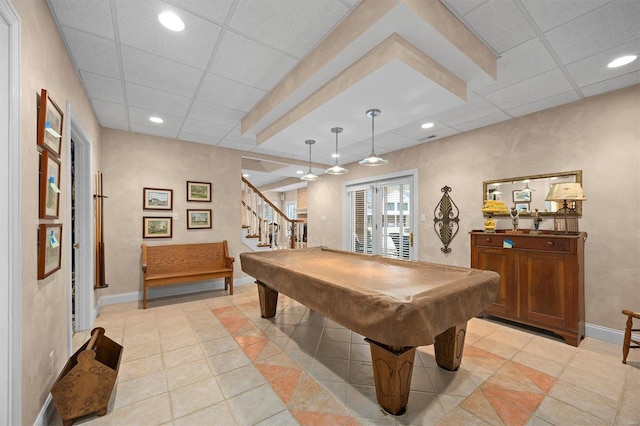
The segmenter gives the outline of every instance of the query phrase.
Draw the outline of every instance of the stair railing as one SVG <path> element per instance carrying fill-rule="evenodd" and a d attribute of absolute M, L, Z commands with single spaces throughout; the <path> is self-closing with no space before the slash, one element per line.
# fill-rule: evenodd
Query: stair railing
<path fill-rule="evenodd" d="M 276 249 L 301 248 L 306 246 L 306 240 L 304 232 L 304 220 L 289 218 L 244 177 L 242 177 L 242 225 L 247 231 L 247 238 L 258 238 L 258 246 Z"/>

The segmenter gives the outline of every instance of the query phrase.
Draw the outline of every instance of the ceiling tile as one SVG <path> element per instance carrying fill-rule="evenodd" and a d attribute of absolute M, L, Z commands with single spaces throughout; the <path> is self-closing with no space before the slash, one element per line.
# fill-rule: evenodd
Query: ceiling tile
<path fill-rule="evenodd" d="M 245 137 L 240 134 L 241 124 L 237 124 L 226 136 L 225 139 L 233 142 L 237 142 L 246 145 L 250 145 L 252 148 L 256 146 L 256 142 L 254 137 Z"/>
<path fill-rule="evenodd" d="M 266 94 L 266 91 L 212 74 L 207 74 L 201 87 L 197 97 L 198 101 L 221 106 L 231 109 L 247 112 Z"/>
<path fill-rule="evenodd" d="M 515 117 L 521 116 L 536 112 L 578 100 L 581 98 L 575 90 L 572 90 L 542 99 L 513 108 L 507 110 L 508 113 Z"/>
<path fill-rule="evenodd" d="M 231 130 L 231 128 L 209 123 L 202 122 L 194 120 L 187 120 L 182 128 L 182 132 L 183 132 L 201 135 L 207 135 L 216 140 L 220 140 L 226 136 Z"/>
<path fill-rule="evenodd" d="M 174 6 L 183 9 L 203 18 L 207 19 L 220 24 L 224 23 L 234 1 L 232 0 L 217 0 L 213 1 L 209 0 L 168 0 L 165 2 L 173 5 Z"/>
<path fill-rule="evenodd" d="M 121 51 L 125 78 L 128 82 L 135 83 L 167 92 L 185 96 L 192 96 L 202 77 L 202 71 L 147 53 L 129 47 L 123 46 Z"/>
<path fill-rule="evenodd" d="M 404 137 L 420 141 L 424 139 L 433 134 L 440 132 L 447 127 L 447 126 L 437 120 L 428 117 L 424 119 L 416 122 L 414 122 L 406 125 L 393 130 L 392 132 L 403 136 Z M 421 128 L 422 123 L 423 124 L 427 122 L 435 123 L 433 127 L 426 129 Z"/>
<path fill-rule="evenodd" d="M 636 71 L 630 73 L 584 87 L 581 90 L 585 96 L 592 96 L 611 91 L 637 84 L 640 84 L 640 72 Z"/>
<path fill-rule="evenodd" d="M 199 101 L 196 101 L 193 105 L 188 118 L 202 122 L 213 123 L 229 127 L 234 127 L 246 114 L 245 112 L 222 107 Z"/>
<path fill-rule="evenodd" d="M 496 52 L 501 53 L 521 43 L 534 37 L 535 33 L 527 21 L 516 6 L 511 0 L 491 0 L 463 16 L 466 20 L 475 30 Z"/>
<path fill-rule="evenodd" d="M 163 2 L 158 0 L 132 1 L 128 0 L 115 0 L 117 13 L 120 42 L 140 50 L 200 69 L 205 69 L 209 61 L 214 47 L 221 31 L 221 27 L 184 11 L 170 6 Z M 172 11 L 178 15 L 185 23 L 185 29 L 180 32 L 174 32 L 163 27 L 157 18 L 160 13 L 167 10 Z"/>
<path fill-rule="evenodd" d="M 570 22 L 545 33 L 546 38 L 564 64 L 568 64 L 613 47 L 620 45 L 637 38 L 640 33 L 640 3 L 636 0 L 622 0 L 612 2 L 602 7 L 585 14 Z"/>
<path fill-rule="evenodd" d="M 99 120 L 101 127 L 108 128 L 117 129 L 119 130 L 130 131 L 129 125 L 127 121 L 122 121 L 113 119 L 105 118 L 99 118 Z"/>
<path fill-rule="evenodd" d="M 512 118 L 511 116 L 501 111 L 494 113 L 468 122 L 457 124 L 456 128 L 462 131 L 467 131 L 479 128 L 488 126 Z"/>
<path fill-rule="evenodd" d="M 454 10 L 460 15 L 464 15 L 468 13 L 479 6 L 487 2 L 489 0 L 441 0 L 444 4 Z"/>
<path fill-rule="evenodd" d="M 111 119 L 118 120 L 126 122 L 128 119 L 126 111 L 126 108 L 124 104 L 94 99 L 92 102 L 96 115 L 101 119 Z"/>
<path fill-rule="evenodd" d="M 215 146 L 217 146 L 220 140 L 218 137 L 211 135 L 205 135 L 192 133 L 181 131 L 179 135 L 178 134 L 178 139 L 193 142 L 205 144 Z"/>
<path fill-rule="evenodd" d="M 90 98 L 114 102 L 123 104 L 125 103 L 123 90 L 121 81 L 118 79 L 104 76 L 86 71 L 81 71 L 80 74 L 87 93 Z"/>
<path fill-rule="evenodd" d="M 246 151 L 249 151 L 255 147 L 255 144 L 247 144 L 234 140 L 228 139 L 230 138 L 225 138 L 218 143 L 217 146 L 227 148 Z"/>
<path fill-rule="evenodd" d="M 229 22 L 230 27 L 254 39 L 301 59 L 340 21 L 345 17 L 349 9 L 338 1 L 334 0 L 325 0 L 321 1 L 311 0 L 280 0 L 271 2 L 261 1 L 240 1 Z M 286 21 L 286 25 L 281 24 Z"/>
<path fill-rule="evenodd" d="M 487 99 L 498 107 L 505 110 L 511 109 L 521 105 L 553 96 L 571 90 L 573 87 L 560 69 L 555 69 L 519 83 L 504 88 L 486 95 Z"/>
<path fill-rule="evenodd" d="M 53 9 L 56 20 L 61 25 L 74 28 L 85 32 L 113 40 L 114 36 L 111 11 L 110 6 L 110 2 L 102 0 L 47 0 L 48 5 Z"/>
<path fill-rule="evenodd" d="M 141 108 L 129 107 L 129 120 L 131 123 L 131 131 L 135 132 L 148 133 L 154 135 L 175 138 L 178 136 L 178 131 L 182 123 L 182 118 L 166 114 L 162 116 L 164 123 L 159 124 L 155 124 L 149 121 L 150 116 L 154 115 L 154 111 Z"/>
<path fill-rule="evenodd" d="M 606 67 L 611 60 L 624 55 L 633 54 L 640 57 L 640 38 L 636 40 L 599 53 L 579 61 L 567 65 L 566 68 L 578 86 L 582 87 L 636 71 L 640 69 L 640 60 L 637 60 L 625 66 L 613 69 Z"/>
<path fill-rule="evenodd" d="M 224 31 L 221 43 L 215 56 L 215 61 L 209 70 L 213 73 L 260 89 L 269 90 L 278 82 L 296 65 L 297 60 L 271 49 L 230 31 Z"/>
<path fill-rule="evenodd" d="M 433 115 L 432 117 L 447 126 L 454 127 L 459 124 L 498 112 L 498 108 L 493 105 L 482 98 L 478 97 L 470 99 L 467 103 Z"/>
<path fill-rule="evenodd" d="M 605 4 L 612 0 L 560 0 L 521 0 L 538 27 L 544 32 L 568 22 Z"/>
<path fill-rule="evenodd" d="M 112 77 L 120 78 L 119 62 L 114 41 L 99 37 L 66 27 L 63 27 L 63 31 L 74 62 L 78 69 Z"/>
<path fill-rule="evenodd" d="M 126 83 L 126 92 L 129 105 L 153 111 L 179 116 L 186 115 L 191 102 L 191 98 L 177 95 L 131 83 Z"/>
<path fill-rule="evenodd" d="M 557 64 L 549 52 L 543 44 L 538 38 L 534 38 L 523 43 L 504 52 L 497 61 L 497 82 L 476 90 L 477 93 L 483 95 L 497 90 L 553 69 L 557 68 Z"/>

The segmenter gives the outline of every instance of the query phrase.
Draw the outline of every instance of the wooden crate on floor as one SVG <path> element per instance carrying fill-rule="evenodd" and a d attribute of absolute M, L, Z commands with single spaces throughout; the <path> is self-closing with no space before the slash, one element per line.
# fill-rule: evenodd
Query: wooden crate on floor
<path fill-rule="evenodd" d="M 116 380 L 121 358 L 123 347 L 105 336 L 105 328 L 98 327 L 91 330 L 91 337 L 68 361 L 51 389 L 52 398 L 65 426 L 69 426 L 78 418 L 88 414 L 97 413 L 100 417 L 106 414 L 109 402 Z"/>

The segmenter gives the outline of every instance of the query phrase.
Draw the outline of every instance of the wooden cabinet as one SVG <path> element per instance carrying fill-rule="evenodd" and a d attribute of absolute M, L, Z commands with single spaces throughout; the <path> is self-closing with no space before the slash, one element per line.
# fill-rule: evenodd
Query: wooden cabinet
<path fill-rule="evenodd" d="M 501 277 L 500 287 L 495 302 L 482 313 L 550 331 L 564 338 L 567 343 L 577 346 L 584 335 L 584 244 L 586 233 L 571 235 L 556 235 L 551 233 L 529 234 L 507 234 L 503 232 L 487 233 L 474 230 L 471 234 L 471 268 L 496 271 Z"/>

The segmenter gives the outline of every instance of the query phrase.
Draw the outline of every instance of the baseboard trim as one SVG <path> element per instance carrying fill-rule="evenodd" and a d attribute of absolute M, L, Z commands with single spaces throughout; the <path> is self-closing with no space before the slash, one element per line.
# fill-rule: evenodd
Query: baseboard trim
<path fill-rule="evenodd" d="M 587 337 L 591 337 L 600 340 L 615 344 L 622 345 L 624 337 L 624 331 L 609 328 L 593 324 L 588 324 L 588 322 L 585 326 L 585 333 Z M 640 340 L 640 335 L 636 334 L 632 334 L 632 338 L 636 340 Z M 624 318 L 621 319 L 621 324 L 624 324 Z"/>
<path fill-rule="evenodd" d="M 53 402 L 51 394 L 49 393 L 45 402 L 33 424 L 35 426 L 46 426 L 50 424 L 50 420 L 52 419 L 55 412 L 55 406 Z"/>
<path fill-rule="evenodd" d="M 148 290 L 147 300 L 159 298 L 189 294 L 213 290 L 219 290 L 224 287 L 224 279 L 181 285 L 153 288 Z M 94 322 L 101 308 L 108 305 L 131 302 L 142 300 L 142 292 L 128 292 L 101 296 L 97 303 L 94 313 Z M 234 287 L 242 286 L 248 284 L 255 283 L 254 277 L 242 277 L 244 278 L 234 279 Z"/>

